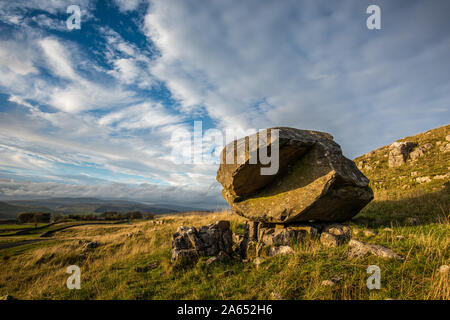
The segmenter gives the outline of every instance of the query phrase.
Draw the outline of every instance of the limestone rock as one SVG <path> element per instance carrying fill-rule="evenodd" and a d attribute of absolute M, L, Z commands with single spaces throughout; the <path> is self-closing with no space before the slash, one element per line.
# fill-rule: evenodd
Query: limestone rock
<path fill-rule="evenodd" d="M 417 144 L 410 142 L 395 142 L 390 145 L 389 150 L 389 156 L 388 163 L 389 167 L 397 167 L 402 165 L 407 162 L 406 161 L 409 155 L 413 148 L 417 146 Z"/>
<path fill-rule="evenodd" d="M 363 256 L 369 253 L 380 257 L 394 259 L 403 259 L 402 257 L 394 252 L 390 249 L 379 245 L 375 245 L 364 243 L 364 242 L 352 239 L 349 243 L 349 247 L 348 256 L 352 258 Z"/>
<path fill-rule="evenodd" d="M 440 146 L 439 150 L 444 153 L 446 153 L 450 151 L 450 143 L 447 143 L 447 144 Z"/>
<path fill-rule="evenodd" d="M 287 254 L 293 254 L 294 252 L 294 250 L 289 246 L 278 246 L 274 247 L 271 247 L 269 251 L 269 256 L 274 256 L 282 254 L 282 255 Z"/>
<path fill-rule="evenodd" d="M 417 183 L 426 183 L 431 181 L 431 178 L 429 176 L 425 176 L 423 177 L 419 177 L 415 179 Z"/>
<path fill-rule="evenodd" d="M 324 228 L 320 238 L 320 242 L 325 246 L 330 247 L 335 247 L 346 243 L 350 240 L 352 232 L 348 226 L 334 224 Z"/>
<path fill-rule="evenodd" d="M 450 266 L 448 265 L 441 265 L 438 270 L 439 273 L 443 275 L 447 275 L 450 274 Z"/>
<path fill-rule="evenodd" d="M 371 230 L 363 230 L 365 231 L 363 233 L 365 237 L 373 237 L 377 235 L 377 233 Z"/>
<path fill-rule="evenodd" d="M 325 286 L 334 286 L 335 284 L 333 281 L 329 280 L 324 280 L 323 282 L 322 280 L 322 285 Z"/>
<path fill-rule="evenodd" d="M 373 193 L 368 185 L 369 181 L 358 169 L 354 162 L 344 157 L 340 147 L 329 134 L 315 131 L 301 130 L 290 128 L 271 128 L 279 130 L 278 141 L 279 147 L 279 171 L 273 175 L 262 175 L 260 169 L 264 167 L 261 163 L 251 164 L 255 159 L 251 157 L 256 147 L 247 148 L 244 158 L 237 164 L 222 163 L 217 173 L 217 179 L 224 187 L 222 194 L 235 213 L 254 221 L 270 223 L 289 223 L 304 222 L 312 220 L 321 221 L 345 221 L 350 219 L 355 215 L 368 203 L 373 199 Z M 236 154 L 238 150 L 259 135 L 253 135 L 238 140 L 226 146 L 222 152 L 222 160 L 231 158 L 232 153 Z M 273 143 L 262 144 L 272 147 Z"/>
<path fill-rule="evenodd" d="M 427 150 L 431 149 L 434 146 L 430 143 L 428 143 L 424 145 L 417 148 L 410 153 L 410 157 L 413 161 L 418 159 L 418 158 L 423 156 Z"/>
<path fill-rule="evenodd" d="M 288 245 L 294 242 L 300 243 L 309 238 L 316 237 L 320 231 L 317 227 L 310 225 L 290 225 L 286 227 L 279 225 L 275 226 L 271 225 L 261 225 L 258 231 L 258 242 L 263 245 L 268 246 L 279 246 Z"/>
<path fill-rule="evenodd" d="M 198 231 L 195 227 L 190 228 L 182 226 L 178 228 L 177 232 L 172 235 L 172 261 L 177 261 L 182 260 L 188 262 L 197 260 L 199 256 L 213 256 L 218 255 L 222 252 L 227 255 L 231 255 L 233 252 L 233 243 L 232 234 L 229 221 L 217 221 L 217 222 L 201 227 Z"/>
<path fill-rule="evenodd" d="M 270 296 L 271 298 L 271 300 L 284 300 L 282 296 L 276 291 L 272 291 Z"/>
<path fill-rule="evenodd" d="M 437 175 L 432 178 L 436 180 L 441 180 L 450 178 L 450 173 L 448 173 L 444 175 Z"/>

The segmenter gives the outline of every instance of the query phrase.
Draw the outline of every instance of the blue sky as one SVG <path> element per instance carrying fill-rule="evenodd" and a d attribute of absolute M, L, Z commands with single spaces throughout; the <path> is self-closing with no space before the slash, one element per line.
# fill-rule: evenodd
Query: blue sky
<path fill-rule="evenodd" d="M 449 123 L 450 79 L 450 1 L 367 1 L 221 0 L 193 1 L 186 0 L 32 1 L 0 1 L 0 199 L 11 199 L 60 196 L 87 196 L 134 199 L 151 202 L 188 204 L 213 208 L 224 204 L 215 175 L 218 166 L 205 164 L 187 165 L 176 163 L 171 156 L 173 132 L 182 129 L 192 131 L 194 121 L 201 120 L 204 128 L 245 130 L 281 126 L 320 130 L 331 133 L 342 147 L 345 155 L 352 158 L 406 136 Z M 77 4 L 82 9 L 81 30 L 67 30 L 67 6 Z M 381 30 L 368 30 L 366 9 L 372 3 L 381 7 Z"/>

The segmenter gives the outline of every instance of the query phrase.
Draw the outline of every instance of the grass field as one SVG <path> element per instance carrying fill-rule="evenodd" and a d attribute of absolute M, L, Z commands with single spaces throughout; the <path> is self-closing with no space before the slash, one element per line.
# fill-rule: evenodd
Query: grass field
<path fill-rule="evenodd" d="M 372 256 L 350 260 L 346 255 L 347 246 L 329 249 L 322 247 L 319 241 L 294 245 L 295 254 L 287 256 L 278 256 L 268 259 L 257 268 L 250 262 L 235 261 L 206 266 L 203 258 L 197 265 L 181 269 L 173 269 L 170 260 L 170 243 L 171 235 L 179 225 L 201 226 L 220 219 L 231 220 L 234 232 L 242 230 L 243 219 L 226 211 L 202 216 L 166 217 L 166 224 L 158 225 L 149 221 L 118 225 L 77 227 L 60 231 L 49 241 L 12 248 L 0 251 L 0 295 L 9 294 L 21 299 L 269 299 L 275 296 L 290 299 L 450 299 L 448 279 L 437 272 L 439 266 L 450 263 L 450 227 L 447 218 L 437 214 L 435 221 L 413 226 L 394 223 L 389 226 L 393 231 L 385 230 L 387 223 L 371 229 L 379 233 L 374 237 L 355 236 L 363 241 L 384 245 L 407 258 L 403 260 L 387 260 Z M 366 268 L 374 263 L 382 269 L 382 290 L 368 290 L 366 286 Z M 67 266 L 73 264 L 80 266 L 82 274 L 81 290 L 68 290 L 65 283 L 69 275 L 65 273 Z M 374 211 L 381 206 L 375 202 L 360 214 L 361 224 L 357 218 L 351 227 L 364 230 Z M 100 247 L 90 250 L 84 250 L 78 241 L 99 241 Z M 321 282 L 334 276 L 341 276 L 342 280 L 337 285 L 330 287 L 323 286 Z M 147 265 L 155 263 L 155 268 L 146 272 L 136 272 L 134 267 Z M 438 207 L 443 203 L 434 203 Z"/>

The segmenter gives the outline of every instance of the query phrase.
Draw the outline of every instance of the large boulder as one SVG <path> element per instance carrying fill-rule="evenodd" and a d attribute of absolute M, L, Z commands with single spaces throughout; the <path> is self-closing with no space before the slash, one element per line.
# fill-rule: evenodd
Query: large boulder
<path fill-rule="evenodd" d="M 349 220 L 373 199 L 373 192 L 368 185 L 369 181 L 358 169 L 354 162 L 343 156 L 340 146 L 334 141 L 331 135 L 321 132 L 281 127 L 268 129 L 268 131 L 278 130 L 278 135 L 274 135 L 274 140 L 267 139 L 268 143 L 260 143 L 256 146 L 252 145 L 248 148 L 249 142 L 259 138 L 258 134 L 243 138 L 228 144 L 221 153 L 222 161 L 217 174 L 217 179 L 224 187 L 222 194 L 235 213 L 254 221 L 270 223 L 290 223 L 310 221 L 342 221 Z M 256 153 L 254 149 L 268 146 L 269 154 L 275 154 L 271 147 L 279 145 L 279 169 L 274 175 L 263 175 L 260 169 L 265 166 L 251 157 Z M 237 149 L 246 146 L 245 158 L 233 163 L 225 163 L 231 153 L 238 154 Z"/>

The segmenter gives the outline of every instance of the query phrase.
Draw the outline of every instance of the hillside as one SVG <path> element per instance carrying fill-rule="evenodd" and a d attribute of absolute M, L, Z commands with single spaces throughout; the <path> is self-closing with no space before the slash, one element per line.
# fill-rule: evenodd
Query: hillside
<path fill-rule="evenodd" d="M 404 190 L 408 191 L 419 187 L 431 191 L 438 191 L 444 183 L 450 181 L 450 146 L 446 145 L 450 143 L 450 124 L 413 136 L 397 140 L 399 142 L 412 142 L 418 145 L 410 152 L 413 153 L 423 146 L 431 143 L 431 148 L 426 150 L 423 154 L 415 159 L 408 158 L 405 164 L 398 167 L 388 167 L 389 145 L 385 146 L 368 153 L 353 160 L 359 168 L 371 181 L 370 185 L 375 193 L 379 195 L 388 190 L 394 191 Z"/>
<path fill-rule="evenodd" d="M 449 152 L 445 152 L 450 125 L 399 140 L 418 143 L 413 150 L 413 161 L 410 154 L 401 166 L 389 167 L 389 145 L 355 159 L 356 163 L 371 181 L 376 198 L 347 224 L 352 230 L 352 239 L 388 248 L 405 259 L 391 259 L 370 255 L 353 258 L 348 256 L 349 244 L 327 248 L 317 238 L 292 244 L 293 254 L 273 256 L 263 255 L 257 264 L 254 252 L 245 260 L 236 259 L 208 264 L 208 257 L 203 257 L 194 265 L 176 266 L 171 263 L 171 237 L 180 225 L 200 227 L 222 219 L 230 221 L 233 234 L 242 235 L 245 219 L 229 211 L 187 215 L 167 215 L 154 221 L 135 221 L 131 224 L 81 226 L 60 231 L 43 241 L 35 234 L 24 237 L 0 237 L 0 243 L 5 249 L 0 249 L 0 296 L 9 294 L 20 299 L 375 299 L 450 299 L 449 274 L 441 271 L 445 265 L 450 265 L 450 231 Z M 82 273 L 81 290 L 68 290 L 65 285 L 67 265 L 79 265 Z M 371 265 L 379 266 L 381 273 L 381 289 L 367 290 L 367 267 Z M 25 241 L 42 241 L 13 247 L 8 244 Z M 427 148 L 421 153 L 416 150 L 428 144 Z M 86 244 L 97 243 L 94 248 L 88 249 Z"/>

